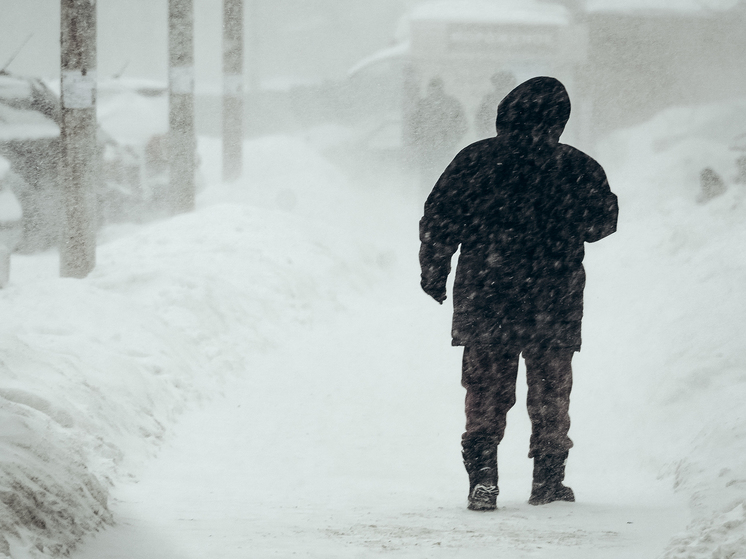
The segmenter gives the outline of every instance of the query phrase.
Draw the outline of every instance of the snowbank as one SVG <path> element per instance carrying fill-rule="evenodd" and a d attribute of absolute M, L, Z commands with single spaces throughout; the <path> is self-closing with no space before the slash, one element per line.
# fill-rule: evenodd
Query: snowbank
<path fill-rule="evenodd" d="M 200 140 L 200 152 L 210 187 L 200 195 L 198 211 L 152 225 L 110 228 L 102 234 L 96 270 L 86 280 L 68 280 L 33 270 L 38 257 L 15 257 L 28 271 L 12 276 L 10 285 L 0 292 L 0 417 L 0 553 L 19 558 L 63 555 L 88 533 L 113 522 L 107 503 L 108 488 L 124 476 L 136 475 L 142 463 L 156 452 L 179 412 L 221 391 L 228 377 L 253 374 L 251 356 L 274 346 L 315 320 L 355 305 L 376 284 L 379 271 L 398 255 L 379 251 L 370 232 L 385 229 L 380 222 L 397 199 L 390 191 L 374 196 L 352 183 L 299 138 L 269 137 L 250 142 L 243 181 L 219 184 L 220 140 Z M 746 185 L 734 182 L 736 152 L 727 150 L 731 139 L 746 130 L 746 101 L 669 110 L 644 125 L 610 136 L 597 154 L 621 200 L 620 231 L 587 253 L 586 326 L 578 372 L 589 362 L 600 367 L 579 379 L 575 415 L 579 440 L 575 464 L 596 462 L 610 488 L 594 495 L 608 500 L 639 478 L 622 479 L 623 461 L 658 472 L 691 498 L 693 521 L 666 549 L 665 559 L 735 557 L 746 548 L 746 422 L 741 410 L 746 392 L 746 353 L 741 334 L 746 318 Z M 724 177 L 729 190 L 705 204 L 697 204 L 700 169 L 709 165 Z M 416 219 L 413 215 L 411 234 L 416 240 Z"/>
<path fill-rule="evenodd" d="M 104 232 L 95 271 L 85 280 L 60 279 L 51 274 L 14 278 L 0 294 L 0 368 L 0 552 L 15 558 L 57 556 L 69 552 L 86 534 L 113 522 L 107 506 L 108 488 L 119 478 L 136 473 L 139 463 L 156 452 L 170 425 L 184 408 L 220 392 L 223 378 L 250 373 L 244 357 L 266 349 L 322 314 L 343 308 L 351 294 L 366 288 L 375 276 L 375 259 L 349 235 L 341 235 L 333 224 L 270 208 L 238 203 L 220 204 L 218 198 L 242 198 L 243 183 L 205 191 L 198 211 L 144 227 L 122 227 Z M 281 190 L 288 151 L 299 164 L 324 168 L 324 162 L 302 143 L 275 138 L 272 150 L 262 153 L 262 142 L 253 149 L 266 175 L 251 175 L 254 192 Z M 306 183 L 294 206 L 303 209 L 314 185 Z M 316 190 L 314 204 L 332 205 Z M 279 177 L 276 185 L 261 183 L 270 176 Z M 33 266 L 32 257 L 20 257 L 25 266 Z M 346 187 L 342 176 L 336 176 L 338 188 Z M 331 170 L 318 181 L 333 179 Z"/>
<path fill-rule="evenodd" d="M 0 141 L 23 140 L 33 140 L 55 138 L 59 136 L 60 132 L 59 126 L 52 120 L 39 112 L 13 108 L 9 106 L 0 104 L 0 121 L 3 121 L 2 133 L 0 133 Z"/>
<path fill-rule="evenodd" d="M 686 532 L 674 538 L 664 555 L 666 559 L 745 557 L 746 543 L 746 417 L 742 408 L 746 397 L 746 347 L 743 342 L 746 314 L 746 186 L 735 182 L 735 160 L 739 153 L 727 149 L 732 138 L 746 129 L 746 103 L 742 100 L 710 106 L 670 109 L 642 126 L 621 132 L 608 139 L 598 155 L 607 168 L 614 190 L 619 194 L 621 210 L 616 258 L 602 263 L 605 277 L 600 283 L 614 291 L 616 301 L 606 312 L 613 313 L 604 344 L 615 348 L 618 365 L 613 373 L 635 388 L 635 398 L 621 404 L 641 410 L 636 423 L 630 427 L 638 443 L 637 452 L 660 467 L 676 488 L 690 496 L 693 520 Z M 708 165 L 722 175 L 728 187 L 726 194 L 698 205 L 699 171 Z"/>

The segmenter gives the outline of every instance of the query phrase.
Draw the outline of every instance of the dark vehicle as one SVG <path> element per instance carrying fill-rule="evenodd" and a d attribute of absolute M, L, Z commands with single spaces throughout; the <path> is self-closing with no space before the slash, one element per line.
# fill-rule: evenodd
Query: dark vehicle
<path fill-rule="evenodd" d="M 134 84 L 113 79 L 98 89 L 97 112 L 99 127 L 97 132 L 100 163 L 100 178 L 96 192 L 99 225 L 117 222 L 144 222 L 167 214 L 165 190 L 168 185 L 167 114 L 167 91 L 165 87 L 149 84 Z M 0 71 L 0 155 L 11 164 L 0 185 L 9 188 L 20 204 L 22 211 L 20 238 L 9 248 L 23 252 L 35 252 L 56 246 L 61 232 L 62 220 L 58 166 L 61 116 L 59 96 L 42 79 L 25 77 Z"/>
<path fill-rule="evenodd" d="M 21 238 L 22 210 L 19 202 L 12 187 L 13 177 L 10 172 L 10 162 L 0 155 L 0 254 L 12 252 L 19 245 Z M 2 284 L 2 279 L 0 279 L 0 284 Z"/>
<path fill-rule="evenodd" d="M 61 222 L 57 166 L 58 155 L 60 148 L 60 111 L 58 98 L 40 79 L 15 76 L 3 71 L 0 75 L 0 155 L 10 163 L 10 169 L 4 174 L 3 184 L 12 191 L 22 207 L 21 234 L 14 249 L 27 252 L 47 249 L 55 245 L 60 234 Z"/>
<path fill-rule="evenodd" d="M 148 80 L 125 79 L 119 77 L 99 83 L 97 91 L 97 115 L 99 127 L 99 141 L 103 148 L 102 161 L 102 189 L 99 195 L 99 206 L 103 221 L 108 223 L 121 221 L 140 222 L 166 215 L 168 211 L 166 192 L 168 185 L 168 90 L 165 84 Z"/>

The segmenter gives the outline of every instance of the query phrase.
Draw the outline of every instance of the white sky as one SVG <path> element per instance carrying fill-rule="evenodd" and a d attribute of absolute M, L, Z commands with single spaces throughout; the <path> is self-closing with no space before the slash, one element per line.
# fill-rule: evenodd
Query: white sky
<path fill-rule="evenodd" d="M 247 72 L 250 66 L 248 58 L 252 52 L 260 59 L 259 72 L 261 81 L 317 81 L 342 77 L 355 63 L 392 43 L 398 21 L 407 9 L 426 2 L 414 0 L 246 0 L 246 34 L 250 32 L 250 6 L 255 5 L 258 48 L 253 49 L 247 36 L 246 55 Z M 98 0 L 98 71 L 102 78 L 115 74 L 127 63 L 126 76 L 165 79 L 167 66 L 167 0 Z M 19 73 L 56 79 L 59 73 L 59 0 L 0 0 L 0 66 L 4 64 L 29 35 L 34 34 L 8 70 Z M 198 88 L 221 84 L 221 36 L 222 0 L 195 0 L 195 63 Z M 588 9 L 617 10 L 656 9 L 673 10 L 720 9 L 732 6 L 738 0 L 587 0 Z M 499 4 L 501 0 L 481 0 L 485 4 Z"/>
<path fill-rule="evenodd" d="M 342 76 L 356 61 L 388 45 L 407 0 L 377 0 L 373 3 L 361 0 L 254 0 L 258 13 L 261 66 L 260 72 L 263 80 L 286 78 L 314 81 Z M 165 79 L 167 60 L 167 0 L 98 0 L 98 72 L 101 77 L 115 74 L 128 62 L 126 76 Z M 9 68 L 12 72 L 54 78 L 59 75 L 59 0 L 0 0 L 0 64 L 4 64 L 29 34 L 34 35 Z M 221 83 L 222 0 L 195 0 L 195 65 L 198 84 Z M 246 0 L 246 20 L 249 20 L 251 0 Z M 247 58 L 250 45 L 247 36 Z"/>

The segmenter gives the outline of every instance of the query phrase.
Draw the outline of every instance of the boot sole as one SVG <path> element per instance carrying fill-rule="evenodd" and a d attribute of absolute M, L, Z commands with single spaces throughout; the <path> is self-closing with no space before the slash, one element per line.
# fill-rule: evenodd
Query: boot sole
<path fill-rule="evenodd" d="M 470 503 L 467 507 L 468 510 L 479 512 L 484 512 L 493 511 L 497 509 L 497 505 L 486 505 Z"/>
<path fill-rule="evenodd" d="M 533 497 L 529 499 L 528 504 L 536 506 L 548 504 L 554 502 L 575 502 L 574 494 L 570 490 L 570 493 L 565 495 L 550 495 L 539 497 Z"/>

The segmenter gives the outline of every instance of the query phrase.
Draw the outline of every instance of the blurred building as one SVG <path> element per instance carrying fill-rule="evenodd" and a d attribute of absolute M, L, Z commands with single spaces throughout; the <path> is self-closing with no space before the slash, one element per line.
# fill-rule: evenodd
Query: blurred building
<path fill-rule="evenodd" d="M 593 101 L 592 118 L 595 132 L 600 135 L 614 128 L 644 121 L 666 107 L 714 102 L 725 99 L 746 96 L 746 66 L 743 59 L 746 54 L 746 3 L 713 0 L 666 2 L 659 0 L 587 0 L 584 12 L 580 14 L 589 31 L 588 60 L 580 73 L 580 82 Z"/>
<path fill-rule="evenodd" d="M 705 103 L 746 95 L 746 68 L 742 59 L 746 53 L 746 2 L 734 0 L 536 0 L 429 0 L 415 4 L 402 21 L 395 44 L 362 60 L 350 70 L 350 78 L 380 92 L 377 99 L 391 99 L 393 90 L 399 93 L 395 110 L 403 121 L 402 140 L 407 143 L 406 117 L 417 99 L 423 95 L 425 84 L 435 76 L 444 80 L 447 91 L 458 97 L 471 113 L 490 89 L 490 78 L 500 71 L 513 72 L 518 82 L 537 75 L 553 75 L 565 83 L 573 101 L 573 115 L 565 139 L 589 148 L 598 137 L 614 129 L 641 122 L 665 108 L 676 105 Z"/>

